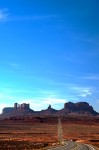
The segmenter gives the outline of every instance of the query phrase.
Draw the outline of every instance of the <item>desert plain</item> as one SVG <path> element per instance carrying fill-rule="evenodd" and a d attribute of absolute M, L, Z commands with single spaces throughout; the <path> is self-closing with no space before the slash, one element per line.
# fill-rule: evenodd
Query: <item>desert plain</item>
<path fill-rule="evenodd" d="M 0 120 L 0 150 L 25 150 L 42 149 L 46 149 L 50 146 L 57 145 L 58 143 L 58 117 L 52 116 L 54 117 L 46 116 L 39 117 L 37 116 L 29 116 L 25 117 L 12 117 L 8 119 L 4 119 Z M 72 140 L 78 142 L 85 143 L 93 145 L 98 149 L 99 147 L 99 117 L 86 117 L 68 116 L 64 116 L 66 117 L 61 117 L 62 133 L 62 135 L 64 140 Z"/>

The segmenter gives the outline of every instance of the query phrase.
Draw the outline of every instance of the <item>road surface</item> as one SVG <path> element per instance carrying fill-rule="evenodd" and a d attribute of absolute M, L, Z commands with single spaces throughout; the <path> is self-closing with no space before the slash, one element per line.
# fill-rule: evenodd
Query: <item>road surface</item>
<path fill-rule="evenodd" d="M 63 146 L 59 146 L 54 148 L 50 148 L 47 150 L 95 150 L 93 147 L 87 144 L 82 144 L 71 141 L 67 141 L 65 145 Z"/>

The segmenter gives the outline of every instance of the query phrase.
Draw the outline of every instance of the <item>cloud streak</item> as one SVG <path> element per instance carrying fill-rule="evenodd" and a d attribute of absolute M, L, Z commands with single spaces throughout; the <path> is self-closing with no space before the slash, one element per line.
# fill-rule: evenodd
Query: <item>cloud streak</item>
<path fill-rule="evenodd" d="M 4 9 L 0 9 L 0 21 L 6 21 L 8 19 L 10 14 L 9 13 L 7 8 L 2 8 Z"/>
<path fill-rule="evenodd" d="M 75 92 L 78 96 L 85 98 L 88 96 L 92 95 L 93 91 L 94 90 L 90 87 L 83 87 L 75 86 L 71 86 L 70 89 Z"/>
<path fill-rule="evenodd" d="M 43 16 L 39 15 L 32 15 L 28 16 L 14 16 L 7 18 L 7 21 L 21 21 L 34 20 L 32 21 L 43 20 L 47 19 L 58 18 L 54 15 L 47 15 Z"/>
<path fill-rule="evenodd" d="M 18 16 L 14 16 L 10 14 L 7 8 L 2 8 L 4 9 L 0 9 L 0 21 L 7 21 L 5 22 L 12 21 L 30 21 L 28 20 L 35 21 L 42 20 L 51 19 L 55 19 L 59 18 L 55 15 L 32 15 L 20 16 L 22 15 Z"/>
<path fill-rule="evenodd" d="M 49 104 L 51 104 L 53 108 L 56 104 L 57 105 L 57 109 L 61 107 L 60 106 L 67 102 L 67 101 L 68 100 L 59 98 L 51 97 L 47 97 L 43 98 L 45 97 L 39 97 L 41 98 L 28 99 L 24 99 L 18 102 L 19 103 L 25 103 L 23 102 L 28 103 L 30 103 L 32 109 L 39 111 L 38 110 L 46 109 L 47 108 Z"/>
<path fill-rule="evenodd" d="M 24 71 L 23 65 L 22 67 L 20 64 L 13 62 L 8 62 L 0 61 L 0 65 L 1 64 L 5 66 L 7 66 L 16 70 L 20 70 Z"/>
<path fill-rule="evenodd" d="M 2 93 L 0 93 L 0 100 L 4 100 L 8 99 L 6 100 L 10 99 L 8 100 L 13 100 L 13 97 L 10 96 L 6 94 Z"/>
<path fill-rule="evenodd" d="M 81 77 L 84 79 L 89 80 L 99 80 L 99 75 L 92 75 L 94 76 L 90 75 L 90 76 Z"/>

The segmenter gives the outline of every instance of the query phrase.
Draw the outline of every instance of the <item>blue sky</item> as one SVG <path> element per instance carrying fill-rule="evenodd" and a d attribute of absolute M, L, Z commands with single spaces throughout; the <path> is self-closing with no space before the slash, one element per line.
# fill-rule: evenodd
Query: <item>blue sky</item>
<path fill-rule="evenodd" d="M 99 10 L 98 8 L 99 4 L 99 0 L 31 0 L 4 0 L 0 2 L 0 113 L 2 108 L 6 106 L 12 106 L 16 102 L 21 103 L 23 102 L 30 103 L 32 109 L 37 110 L 46 109 L 50 103 L 54 109 L 59 109 L 63 108 L 64 103 L 70 101 L 74 102 L 85 101 L 89 103 L 93 106 L 95 110 L 99 112 L 99 46 Z"/>

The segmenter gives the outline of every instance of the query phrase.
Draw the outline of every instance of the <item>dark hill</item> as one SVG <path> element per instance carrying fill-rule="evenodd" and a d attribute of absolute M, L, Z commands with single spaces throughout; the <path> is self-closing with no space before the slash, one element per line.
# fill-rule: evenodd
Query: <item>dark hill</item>
<path fill-rule="evenodd" d="M 58 115 L 81 115 L 92 116 L 90 115 L 94 116 L 99 114 L 99 112 L 98 114 L 95 110 L 94 112 L 92 105 L 91 107 L 87 102 L 81 102 L 75 103 L 69 102 L 64 104 L 64 108 L 63 109 L 58 111 Z"/>
<path fill-rule="evenodd" d="M 99 113 L 98 113 L 94 110 L 92 106 L 91 106 L 86 102 L 81 102 L 75 103 L 69 102 L 64 104 L 64 108 L 60 110 L 56 110 L 51 107 L 51 105 L 49 105 L 49 106 L 46 110 L 36 111 L 32 111 L 34 110 L 30 109 L 29 104 L 24 103 L 20 105 L 16 103 L 15 102 L 14 107 L 12 107 L 4 108 L 1 115 L 0 114 L 0 118 L 6 118 L 14 116 L 26 116 L 31 115 L 29 116 L 35 115 L 40 116 L 44 115 L 42 116 L 46 115 L 53 116 L 64 116 L 71 115 L 75 116 L 73 115 L 86 116 L 94 116 L 99 115 Z"/>
<path fill-rule="evenodd" d="M 53 109 L 50 104 L 46 110 L 41 110 L 40 114 L 43 115 L 53 115 L 57 113 L 57 110 Z"/>

